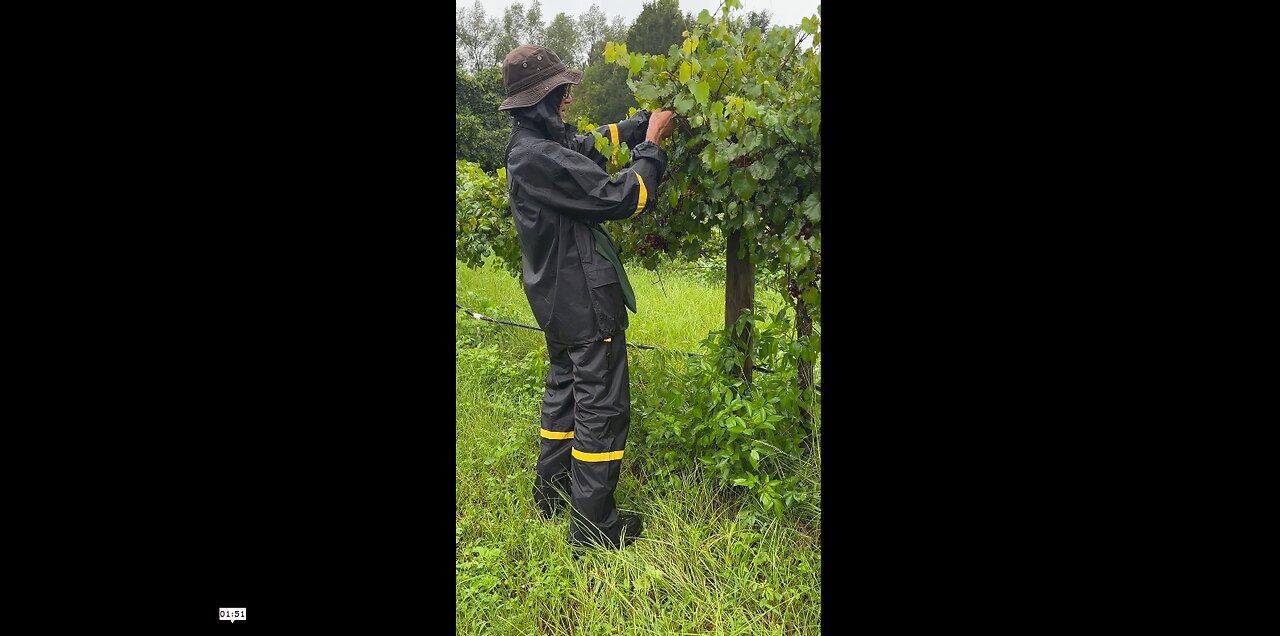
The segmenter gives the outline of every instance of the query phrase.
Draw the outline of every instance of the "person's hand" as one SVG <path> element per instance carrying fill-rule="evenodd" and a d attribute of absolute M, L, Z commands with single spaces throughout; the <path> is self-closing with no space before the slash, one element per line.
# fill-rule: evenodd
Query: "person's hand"
<path fill-rule="evenodd" d="M 673 111 L 665 109 L 659 109 L 651 113 L 648 124 L 646 136 L 646 140 L 656 144 L 670 136 L 674 129 L 673 115 Z"/>

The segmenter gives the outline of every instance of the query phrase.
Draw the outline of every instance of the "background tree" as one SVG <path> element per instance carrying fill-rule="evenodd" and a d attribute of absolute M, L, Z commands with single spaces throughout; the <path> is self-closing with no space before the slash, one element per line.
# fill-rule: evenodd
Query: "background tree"
<path fill-rule="evenodd" d="M 771 20 L 771 16 L 768 10 L 762 10 L 760 11 L 753 11 L 749 12 L 739 20 L 740 29 L 745 32 L 753 28 L 758 28 L 763 32 L 768 30 Z"/>
<path fill-rule="evenodd" d="M 603 51 L 603 45 L 608 39 L 605 32 L 608 26 L 608 18 L 600 9 L 598 5 L 593 3 L 587 11 L 576 18 L 580 38 L 577 56 L 583 67 L 596 63 L 603 63 L 599 53 Z M 591 54 L 598 42 L 599 48 L 594 59 Z"/>
<path fill-rule="evenodd" d="M 545 37 L 546 26 L 543 20 L 541 6 L 539 0 L 535 0 L 527 11 L 525 20 L 526 28 L 526 39 L 523 43 L 540 43 L 544 41 Z"/>
<path fill-rule="evenodd" d="M 615 16 L 602 30 L 600 39 L 591 45 L 583 70 L 584 75 L 581 84 L 573 90 L 573 101 L 565 113 L 571 122 L 583 117 L 592 122 L 611 123 L 627 118 L 628 108 L 637 106 L 631 90 L 627 85 L 626 70 L 604 63 L 604 49 L 607 41 L 624 41 L 631 26 L 619 16 Z"/>
<path fill-rule="evenodd" d="M 680 44 L 683 39 L 682 33 L 688 28 L 685 15 L 681 13 L 678 0 L 655 0 L 643 4 L 640 13 L 627 33 L 625 42 L 629 51 L 633 53 L 666 54 L 671 46 Z"/>
<path fill-rule="evenodd" d="M 511 125 L 509 117 L 497 110 L 505 96 L 500 69 L 493 67 L 482 69 L 473 76 L 460 67 L 456 67 L 455 115 L 456 121 L 455 136 L 456 160 L 479 163 L 484 171 L 491 171 L 505 164 L 505 149 Z"/>
<path fill-rule="evenodd" d="M 539 0 L 534 0 L 532 6 L 526 11 L 520 2 L 513 3 L 506 8 L 501 22 L 498 35 L 492 52 L 494 65 L 500 66 L 507 53 L 523 44 L 542 44 L 546 34 L 546 27 L 542 20 L 542 14 Z"/>
<path fill-rule="evenodd" d="M 493 64 L 500 66 L 506 54 L 521 44 L 526 43 L 524 39 L 526 30 L 526 15 L 522 3 L 516 2 L 506 8 L 499 22 L 499 26 L 494 46 L 491 52 Z"/>
<path fill-rule="evenodd" d="M 546 30 L 545 38 L 541 43 L 556 53 L 566 65 L 575 68 L 581 68 L 582 56 L 580 43 L 581 37 L 577 22 L 563 12 L 556 15 Z"/>
<path fill-rule="evenodd" d="M 580 85 L 573 90 L 573 100 L 566 111 L 569 122 L 584 118 L 592 122 L 614 123 L 626 118 L 629 107 L 635 106 L 635 101 L 626 84 L 626 70 L 613 66 L 602 64 L 594 64 L 586 67 L 583 72 L 583 79 Z"/>
<path fill-rule="evenodd" d="M 465 8 L 456 10 L 455 58 L 462 67 L 473 74 L 491 65 L 494 44 L 497 36 L 498 26 L 496 20 L 487 17 L 482 3 L 478 0 L 469 11 Z"/>

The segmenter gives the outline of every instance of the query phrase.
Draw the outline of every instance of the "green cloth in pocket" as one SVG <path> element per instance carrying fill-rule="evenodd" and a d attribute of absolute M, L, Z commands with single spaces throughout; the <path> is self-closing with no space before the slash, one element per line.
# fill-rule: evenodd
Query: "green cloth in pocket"
<path fill-rule="evenodd" d="M 624 269 L 617 256 L 611 240 L 600 227 L 592 227 L 596 251 L 612 263 L 617 273 L 625 305 L 632 313 L 636 313 L 636 305 L 634 293 Z"/>

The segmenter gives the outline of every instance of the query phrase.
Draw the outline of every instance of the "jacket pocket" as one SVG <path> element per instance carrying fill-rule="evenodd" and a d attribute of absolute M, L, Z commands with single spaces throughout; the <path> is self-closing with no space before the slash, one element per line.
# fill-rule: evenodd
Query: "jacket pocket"
<path fill-rule="evenodd" d="M 613 264 L 602 257 L 600 257 L 596 265 L 590 269 L 591 276 L 589 282 L 590 287 L 595 288 L 601 287 L 605 285 L 618 283 L 618 276 L 615 268 Z"/>
<path fill-rule="evenodd" d="M 607 274 L 600 270 L 598 279 L 592 284 L 590 289 L 591 301 L 601 332 L 601 337 L 606 337 L 626 329 L 626 309 L 620 286 L 617 281 L 616 273 L 611 271 Z"/>

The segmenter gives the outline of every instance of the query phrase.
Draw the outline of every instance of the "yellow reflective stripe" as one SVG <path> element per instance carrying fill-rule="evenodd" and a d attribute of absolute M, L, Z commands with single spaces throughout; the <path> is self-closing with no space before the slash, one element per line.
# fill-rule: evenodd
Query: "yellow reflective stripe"
<path fill-rule="evenodd" d="M 636 212 L 627 218 L 632 218 L 640 213 L 643 209 L 647 200 L 647 190 L 642 178 L 638 172 L 633 172 L 638 180 L 640 190 Z"/>
<path fill-rule="evenodd" d="M 616 124 L 609 124 L 610 134 L 613 147 L 613 152 L 611 158 L 612 165 L 616 167 L 617 163 L 616 156 L 618 151 L 619 141 L 619 136 Z"/>
<path fill-rule="evenodd" d="M 560 432 L 551 431 L 540 428 L 540 434 L 543 438 L 560 440 L 567 439 L 572 439 L 574 436 L 574 431 Z"/>
<path fill-rule="evenodd" d="M 607 338 L 602 341 L 606 343 L 607 343 L 611 342 L 611 338 Z"/>
<path fill-rule="evenodd" d="M 573 457 L 582 461 L 591 462 L 599 462 L 619 460 L 623 457 L 623 450 L 600 453 L 587 453 L 581 452 L 574 447 L 571 452 Z"/>

